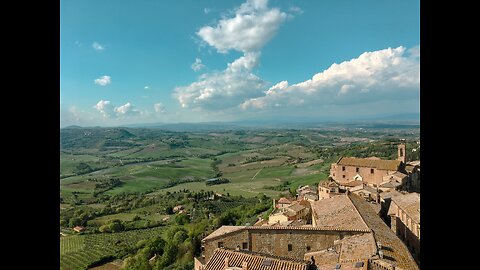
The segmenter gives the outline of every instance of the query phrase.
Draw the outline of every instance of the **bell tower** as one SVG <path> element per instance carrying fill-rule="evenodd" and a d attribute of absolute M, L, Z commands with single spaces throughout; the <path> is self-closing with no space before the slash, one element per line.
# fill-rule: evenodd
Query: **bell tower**
<path fill-rule="evenodd" d="M 398 156 L 397 160 L 402 161 L 405 165 L 406 161 L 406 144 L 407 143 L 403 142 L 398 145 Z"/>

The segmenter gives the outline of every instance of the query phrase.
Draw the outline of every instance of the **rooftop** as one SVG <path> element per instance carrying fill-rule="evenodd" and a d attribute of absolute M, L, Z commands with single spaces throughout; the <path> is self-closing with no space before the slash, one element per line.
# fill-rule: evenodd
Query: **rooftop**
<path fill-rule="evenodd" d="M 404 195 L 400 192 L 396 190 L 392 189 L 393 190 L 390 190 L 382 192 L 379 194 L 381 198 L 385 200 L 385 199 L 389 199 L 396 196 L 400 196 Z"/>
<path fill-rule="evenodd" d="M 341 185 L 348 187 L 353 187 L 361 185 L 365 183 L 367 183 L 359 180 L 353 180 L 355 181 L 346 182 L 348 183 L 344 183 Z"/>
<path fill-rule="evenodd" d="M 216 230 L 206 237 L 202 239 L 203 241 L 207 240 L 211 240 L 215 238 L 223 236 L 231 233 L 238 232 L 245 230 L 253 231 L 254 230 L 288 230 L 297 231 L 301 230 L 318 231 L 338 231 L 361 232 L 368 232 L 371 230 L 366 227 L 361 227 L 357 226 L 356 228 L 352 226 L 339 226 L 335 227 L 329 226 L 313 226 L 309 225 L 309 226 L 302 225 L 302 226 L 267 226 L 223 226 Z M 343 194 L 338 196 L 344 196 Z M 324 201 L 328 199 L 322 200 Z"/>
<path fill-rule="evenodd" d="M 337 161 L 337 165 L 362 167 L 375 168 L 382 170 L 389 170 L 394 171 L 398 170 L 401 163 L 401 161 L 395 160 L 377 160 L 360 158 L 348 157 L 342 157 Z"/>
<path fill-rule="evenodd" d="M 365 233 L 363 234 L 355 235 L 336 242 L 334 246 L 325 250 L 307 253 L 304 255 L 304 259 L 308 259 L 314 256 L 315 263 L 319 269 L 333 269 L 338 264 L 342 265 L 340 269 L 367 269 L 367 263 L 366 261 L 376 255 L 377 251 L 376 243 L 372 233 Z M 364 262 L 364 267 L 359 268 L 355 268 L 355 262 Z"/>
<path fill-rule="evenodd" d="M 295 212 L 299 212 L 305 209 L 306 207 L 302 205 L 297 203 L 297 204 L 292 205 L 287 208 Z"/>
<path fill-rule="evenodd" d="M 207 240 L 211 238 L 217 237 L 223 235 L 240 230 L 246 227 L 244 226 L 223 226 L 213 232 L 203 239 L 203 240 Z"/>
<path fill-rule="evenodd" d="M 243 263 L 246 262 L 249 270 L 269 269 L 270 270 L 307 270 L 309 265 L 312 264 L 309 261 L 294 259 L 283 257 L 274 256 L 267 254 L 242 250 L 233 250 L 221 248 L 217 248 L 209 261 L 205 266 L 205 270 L 225 270 L 225 259 L 228 258 L 228 267 L 237 267 L 241 268 Z"/>
<path fill-rule="evenodd" d="M 284 197 L 283 197 L 279 199 L 277 203 L 284 204 L 291 204 L 292 202 L 286 198 Z"/>
<path fill-rule="evenodd" d="M 336 182 L 332 181 L 322 181 L 321 183 L 320 181 L 320 186 L 325 187 L 339 187 L 339 186 Z"/>
<path fill-rule="evenodd" d="M 418 270 L 419 268 L 405 245 L 395 234 L 378 216 L 365 200 L 359 196 L 351 193 L 348 197 L 355 206 L 361 216 L 370 229 L 373 231 L 373 235 L 377 243 L 381 243 L 383 254 L 383 261 L 390 263 L 394 263 L 399 267 L 406 269 Z"/>
<path fill-rule="evenodd" d="M 311 205 L 314 216 L 316 220 L 316 225 L 320 227 L 345 228 L 364 230 L 369 230 L 369 229 L 348 197 L 349 196 L 343 195 L 339 195 L 330 198 L 312 202 Z"/>
<path fill-rule="evenodd" d="M 420 195 L 417 193 L 410 193 L 400 196 L 393 197 L 392 200 L 399 207 L 404 211 L 405 211 L 408 216 L 413 219 L 416 223 L 420 224 Z"/>

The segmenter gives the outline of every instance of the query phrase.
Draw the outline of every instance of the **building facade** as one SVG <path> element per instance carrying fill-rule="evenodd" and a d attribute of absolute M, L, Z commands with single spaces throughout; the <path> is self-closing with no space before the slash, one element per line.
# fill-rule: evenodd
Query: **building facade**
<path fill-rule="evenodd" d="M 420 260 L 420 195 L 417 193 L 409 193 L 404 195 L 392 197 L 388 213 L 390 217 L 390 222 L 391 228 L 397 235 L 407 246 L 411 252 L 413 257 L 419 262 Z"/>

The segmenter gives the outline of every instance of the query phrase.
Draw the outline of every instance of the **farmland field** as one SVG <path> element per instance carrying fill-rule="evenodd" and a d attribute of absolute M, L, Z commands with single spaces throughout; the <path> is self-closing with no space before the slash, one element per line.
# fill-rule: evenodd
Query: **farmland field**
<path fill-rule="evenodd" d="M 317 184 L 328 179 L 330 164 L 342 156 L 366 157 L 371 156 L 387 159 L 395 159 L 397 154 L 396 142 L 401 138 L 407 139 L 407 148 L 412 150 L 412 159 L 419 159 L 418 128 L 394 129 L 361 128 L 340 126 L 332 126 L 324 128 L 296 129 L 250 129 L 179 131 L 139 128 L 61 128 L 60 171 L 60 233 L 60 255 L 61 269 L 116 269 L 142 247 L 138 241 L 158 239 L 161 234 L 165 242 L 169 242 L 180 239 L 185 242 L 174 244 L 182 248 L 178 261 L 169 261 L 168 253 L 162 255 L 162 264 L 175 263 L 182 269 L 191 269 L 192 256 L 200 251 L 200 241 L 205 234 L 222 225 L 242 225 L 254 223 L 270 211 L 272 198 L 294 195 L 299 186 Z M 84 226 L 86 231 L 79 235 L 72 230 L 76 226 Z M 205 181 L 211 178 L 220 178 L 224 181 L 209 185 Z M 173 229 L 186 231 L 166 236 L 162 233 Z M 120 260 L 115 264 L 107 263 L 115 259 Z M 158 255 L 164 251 L 162 246 Z"/>
<path fill-rule="evenodd" d="M 60 269 L 69 270 L 86 269 L 91 265 L 105 258 L 118 256 L 123 250 L 134 247 L 138 241 L 161 235 L 163 228 L 158 228 L 146 229 L 116 233 L 92 234 L 73 236 L 60 237 L 60 253 L 61 257 L 60 264 Z"/>

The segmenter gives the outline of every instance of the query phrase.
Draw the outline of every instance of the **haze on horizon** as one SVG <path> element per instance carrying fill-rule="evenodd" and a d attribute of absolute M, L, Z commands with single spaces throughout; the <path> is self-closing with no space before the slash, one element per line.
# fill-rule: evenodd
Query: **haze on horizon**
<path fill-rule="evenodd" d="M 60 63 L 60 126 L 109 126 L 142 123 L 179 123 L 293 119 L 317 119 L 323 121 L 337 121 L 390 115 L 419 113 L 420 69 L 419 0 L 410 0 L 397 2 L 341 0 L 335 1 L 278 0 L 184 1 L 145 1 L 107 0 L 99 2 L 91 0 L 61 1 L 60 26 L 61 30 Z"/>

